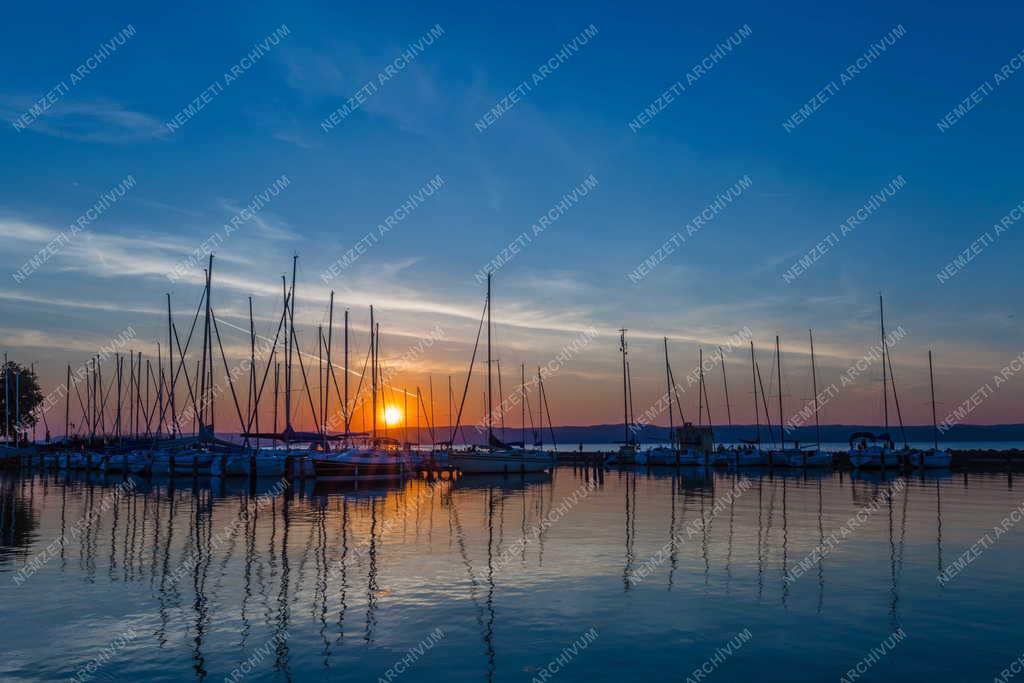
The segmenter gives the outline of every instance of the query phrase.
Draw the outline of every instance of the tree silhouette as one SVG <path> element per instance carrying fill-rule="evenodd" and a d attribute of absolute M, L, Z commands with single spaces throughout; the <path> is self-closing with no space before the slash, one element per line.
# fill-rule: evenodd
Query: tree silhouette
<path fill-rule="evenodd" d="M 35 425 L 38 419 L 36 410 L 43 401 L 43 396 L 34 370 L 25 367 L 13 361 L 8 361 L 0 374 L 0 436 L 11 437 L 24 433 Z"/>

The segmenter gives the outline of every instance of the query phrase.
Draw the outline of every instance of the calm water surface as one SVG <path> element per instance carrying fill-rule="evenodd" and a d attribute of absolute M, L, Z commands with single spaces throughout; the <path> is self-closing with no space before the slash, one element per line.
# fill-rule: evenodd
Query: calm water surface
<path fill-rule="evenodd" d="M 716 666 L 715 680 L 806 681 L 837 680 L 887 639 L 893 644 L 859 680 L 990 681 L 1024 652 L 1020 616 L 1024 607 L 1024 523 L 994 531 L 1024 500 L 1019 481 L 1006 473 L 930 474 L 902 479 L 836 474 L 608 471 L 560 467 L 553 475 L 428 481 L 353 488 L 182 479 L 153 481 L 45 474 L 0 475 L 0 622 L 3 626 L 0 680 L 137 680 L 244 680 L 386 680 L 390 680 L 530 681 L 549 665 L 560 681 L 683 680 L 731 642 L 739 645 Z M 944 585 L 935 577 L 987 533 L 992 543 Z M 837 540 L 821 562 L 801 562 L 834 533 Z"/>

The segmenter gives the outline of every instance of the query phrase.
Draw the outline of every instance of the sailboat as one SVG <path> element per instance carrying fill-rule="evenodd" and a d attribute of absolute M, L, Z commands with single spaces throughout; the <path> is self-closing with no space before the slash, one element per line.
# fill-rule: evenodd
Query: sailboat
<path fill-rule="evenodd" d="M 925 451 L 920 451 L 916 466 L 921 469 L 939 469 L 948 468 L 951 463 L 951 456 L 947 451 L 939 449 L 938 440 L 937 418 L 936 414 L 932 354 L 930 349 L 928 353 L 929 365 L 929 373 L 931 393 L 931 402 L 933 418 L 933 449 Z"/>
<path fill-rule="evenodd" d="M 492 308 L 491 275 L 488 272 L 486 301 L 485 306 L 487 330 L 487 402 L 486 419 L 488 442 L 486 447 L 458 451 L 452 450 L 449 454 L 449 463 L 465 474 L 489 473 L 540 472 L 553 469 L 556 463 L 553 455 L 547 452 L 530 450 L 512 447 L 503 443 L 494 436 L 493 424 L 491 330 Z M 473 361 L 471 360 L 470 369 L 459 412 L 455 426 L 457 431 L 471 376 Z M 474 345 L 474 358 L 477 349 Z"/>
<path fill-rule="evenodd" d="M 618 451 L 609 456 L 605 462 L 610 465 L 627 465 L 637 463 L 636 457 L 638 448 L 633 430 L 633 422 L 631 416 L 632 397 L 627 358 L 628 348 L 625 334 L 627 330 L 621 327 L 620 331 L 620 350 L 622 358 L 623 403 L 624 411 L 624 440 Z"/>
<path fill-rule="evenodd" d="M 850 437 L 849 459 L 853 467 L 859 469 L 880 469 L 895 468 L 900 465 L 900 453 L 896 450 L 889 432 L 888 393 L 889 377 L 887 373 L 887 361 L 888 357 L 887 342 L 885 335 L 883 297 L 879 295 L 883 379 L 882 387 L 884 426 L 884 433 L 875 435 L 867 432 L 854 433 Z"/>
<path fill-rule="evenodd" d="M 751 354 L 753 389 L 753 398 L 755 410 L 755 439 L 747 443 L 737 451 L 736 460 L 737 466 L 763 466 L 768 464 L 768 458 L 761 448 L 760 425 L 760 412 L 758 404 L 758 382 L 754 346 L 753 340 L 750 344 Z"/>
<path fill-rule="evenodd" d="M 815 358 L 813 340 L 813 331 L 809 330 L 812 378 L 812 386 L 814 406 L 816 443 L 813 450 L 803 449 L 788 455 L 789 467 L 828 467 L 832 465 L 832 454 L 821 450 L 819 410 L 819 405 L 816 378 Z"/>
<path fill-rule="evenodd" d="M 679 451 L 677 447 L 674 421 L 673 402 L 674 384 L 669 363 L 666 337 L 664 341 L 669 419 L 669 446 L 657 446 L 649 449 L 636 452 L 634 457 L 636 464 L 648 466 L 667 465 L 679 465 Z M 680 407 L 680 418 L 682 414 Z"/>
<path fill-rule="evenodd" d="M 371 401 L 372 429 L 369 443 L 337 451 L 324 450 L 312 453 L 310 458 L 317 481 L 343 481 L 397 479 L 414 476 L 416 471 L 415 465 L 397 440 L 379 436 L 377 428 L 378 402 L 378 368 L 380 345 L 379 323 L 375 323 L 372 305 L 370 311 L 370 329 Z M 348 371 L 346 354 L 346 377 Z M 346 435 L 350 434 L 346 424 Z"/>
<path fill-rule="evenodd" d="M 779 448 L 770 452 L 770 460 L 773 466 L 800 466 L 804 452 L 795 447 L 787 449 L 785 443 L 785 420 L 783 412 L 782 380 L 781 365 L 781 349 L 779 336 L 776 334 L 776 358 L 779 426 L 780 436 Z"/>

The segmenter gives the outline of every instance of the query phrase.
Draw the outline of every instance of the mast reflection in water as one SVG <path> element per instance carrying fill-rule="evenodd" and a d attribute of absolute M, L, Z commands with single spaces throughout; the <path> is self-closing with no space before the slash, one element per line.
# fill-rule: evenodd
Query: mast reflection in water
<path fill-rule="evenodd" d="M 927 473 L 893 483 L 894 475 L 784 472 L 598 470 L 590 467 L 561 467 L 551 474 L 406 481 L 393 484 L 316 486 L 311 482 L 226 482 L 201 478 L 137 480 L 125 488 L 121 479 L 30 473 L 0 475 L 0 602 L 5 630 L 0 680 L 68 679 L 95 660 L 97 680 L 222 680 L 244 670 L 252 680 L 303 680 L 337 675 L 348 680 L 375 680 L 404 659 L 403 680 L 528 680 L 591 629 L 600 635 L 559 671 L 560 680 L 631 680 L 693 670 L 738 633 L 748 628 L 752 639 L 720 666 L 724 679 L 809 680 L 838 677 L 898 628 L 908 635 L 877 667 L 878 678 L 952 680 L 992 678 L 1019 655 L 1018 622 L 1024 594 L 1015 572 L 1024 562 L 1024 529 L 1011 529 L 945 586 L 935 576 L 1021 504 L 1010 475 Z M 793 580 L 797 568 L 860 511 L 874 504 L 875 511 Z M 128 628 L 136 637 L 116 640 Z"/>

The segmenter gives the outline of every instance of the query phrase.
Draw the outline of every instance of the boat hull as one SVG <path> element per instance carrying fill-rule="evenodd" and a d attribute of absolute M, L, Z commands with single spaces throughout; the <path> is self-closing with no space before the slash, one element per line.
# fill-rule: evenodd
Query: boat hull
<path fill-rule="evenodd" d="M 948 469 L 951 464 L 951 456 L 947 451 L 928 451 L 919 453 L 914 460 L 915 467 L 922 469 Z"/>
<path fill-rule="evenodd" d="M 400 458 L 365 459 L 314 457 L 311 461 L 317 481 L 345 481 L 398 479 L 414 475 L 414 471 Z"/>
<path fill-rule="evenodd" d="M 646 466 L 674 466 L 676 463 L 676 451 L 666 448 L 656 448 L 645 451 L 640 451 L 634 454 L 634 458 L 635 464 Z"/>
<path fill-rule="evenodd" d="M 150 467 L 151 475 L 210 475 L 215 454 L 208 452 L 180 452 L 175 454 L 165 453 L 155 453 L 152 457 Z"/>
<path fill-rule="evenodd" d="M 465 474 L 485 473 L 489 474 L 502 473 L 542 472 L 553 468 L 555 463 L 552 457 L 548 455 L 519 454 L 508 452 L 491 453 L 485 452 L 450 452 L 448 458 L 449 464 L 457 468 Z"/>
<path fill-rule="evenodd" d="M 741 467 L 755 467 L 766 466 L 768 463 L 766 454 L 759 450 L 741 451 L 737 454 L 737 465 Z"/>
<path fill-rule="evenodd" d="M 861 450 L 855 449 L 850 451 L 849 456 L 850 462 L 853 467 L 857 469 L 897 469 L 900 465 L 900 459 L 899 454 L 893 451 L 885 450 L 869 449 Z"/>
<path fill-rule="evenodd" d="M 821 451 L 807 451 L 800 453 L 790 453 L 787 457 L 789 467 L 805 467 L 809 468 L 828 467 L 832 465 L 832 454 Z"/>

